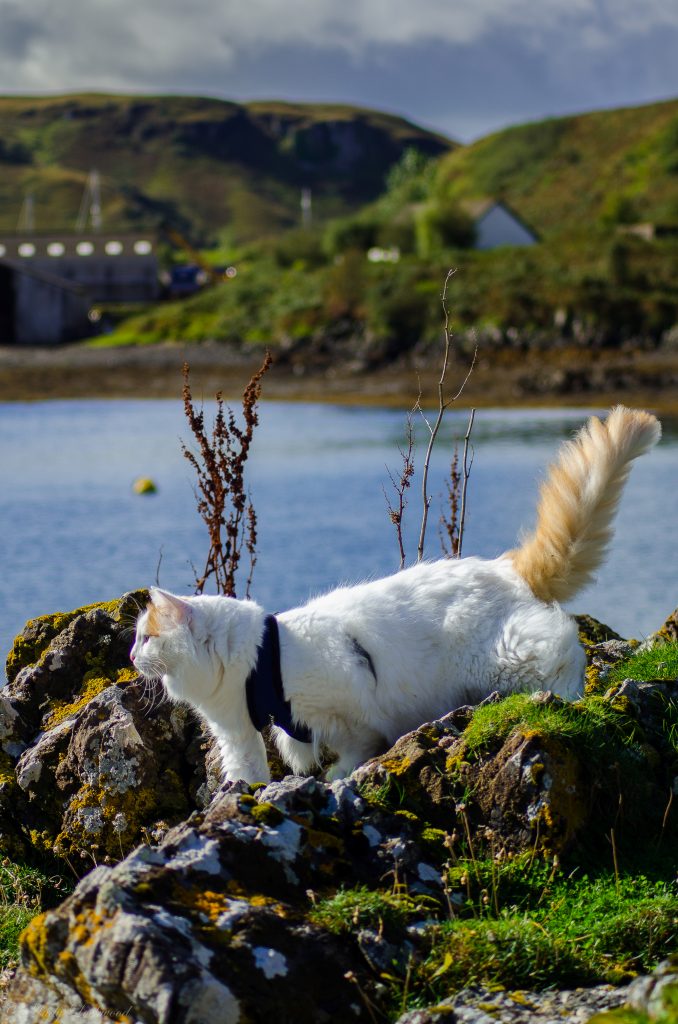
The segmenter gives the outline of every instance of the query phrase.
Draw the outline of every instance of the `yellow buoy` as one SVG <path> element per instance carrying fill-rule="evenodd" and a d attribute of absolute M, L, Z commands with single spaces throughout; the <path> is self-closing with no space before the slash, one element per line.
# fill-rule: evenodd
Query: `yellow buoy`
<path fill-rule="evenodd" d="M 153 494 L 157 492 L 157 486 L 151 478 L 145 477 L 140 477 L 133 482 L 133 489 L 134 493 L 142 495 L 143 494 Z"/>

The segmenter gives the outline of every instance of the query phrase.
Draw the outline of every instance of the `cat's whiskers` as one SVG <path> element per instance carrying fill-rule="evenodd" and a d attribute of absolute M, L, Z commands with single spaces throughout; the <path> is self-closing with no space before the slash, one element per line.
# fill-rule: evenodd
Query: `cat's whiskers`
<path fill-rule="evenodd" d="M 144 685 L 142 693 L 142 703 L 146 705 L 145 712 L 147 717 L 153 709 L 155 702 L 162 690 L 161 686 L 156 679 L 149 679 L 144 677 Z"/>
<path fill-rule="evenodd" d="M 141 699 L 148 705 L 145 712 L 147 717 L 161 706 L 168 697 L 166 690 L 162 683 L 162 678 L 167 672 L 167 665 L 158 657 L 145 659 L 144 669 L 140 671 L 140 677 L 143 681 L 143 687 Z"/>

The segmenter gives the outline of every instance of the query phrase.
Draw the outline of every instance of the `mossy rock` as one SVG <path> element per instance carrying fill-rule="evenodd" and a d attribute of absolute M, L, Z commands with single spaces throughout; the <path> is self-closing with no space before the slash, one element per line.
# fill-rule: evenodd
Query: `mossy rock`
<path fill-rule="evenodd" d="M 674 643 L 678 642 L 678 608 L 670 614 L 660 628 L 648 638 L 647 643 L 652 645 L 665 642 Z"/>
<path fill-rule="evenodd" d="M 627 991 L 625 1005 L 617 1010 L 598 1014 L 591 1018 L 588 1024 L 674 1024 L 678 1019 L 678 953 L 661 962 L 652 974 L 638 978 L 632 982 Z"/>
<path fill-rule="evenodd" d="M 170 827 L 207 802 L 217 779 L 207 784 L 205 756 L 211 744 L 201 724 L 186 706 L 166 703 L 160 683 L 151 685 L 139 679 L 129 660 L 133 624 L 147 593 L 139 590 L 114 601 L 32 620 L 15 643 L 10 660 L 10 681 L 3 692 L 0 710 L 0 741 L 5 762 L 0 763 L 0 812 L 5 794 L 13 817 L 4 816 L 0 843 L 8 853 L 20 846 L 61 858 L 80 874 L 96 863 L 119 860 L 139 842 Z"/>
<path fill-rule="evenodd" d="M 125 595 L 120 599 L 86 605 L 72 611 L 49 614 L 37 617 L 28 621 L 22 632 L 15 639 L 6 661 L 6 674 L 8 682 L 12 683 L 22 668 L 36 664 L 44 653 L 53 639 L 61 633 L 73 620 L 86 613 L 95 610 L 101 610 L 107 613 L 114 622 L 129 626 L 133 625 L 140 610 L 148 602 L 148 590 L 138 590 Z"/>
<path fill-rule="evenodd" d="M 589 615 L 588 614 L 575 616 L 580 638 L 584 643 L 596 644 L 611 640 L 623 640 L 624 638 L 610 627 Z"/>
<path fill-rule="evenodd" d="M 678 694 L 678 685 L 666 682 L 626 685 L 603 697 L 594 695 L 572 705 L 551 694 L 515 695 L 477 709 L 462 733 L 447 720 L 427 725 L 400 739 L 391 750 L 356 771 L 365 800 L 395 812 L 414 814 L 421 834 L 432 827 L 457 836 L 460 848 L 475 847 L 476 851 L 532 851 L 546 858 L 609 856 L 609 830 L 615 828 L 618 844 L 634 848 L 638 831 L 658 842 L 676 832 L 674 819 L 665 820 L 667 796 L 678 767 L 670 709 Z"/>
<path fill-rule="evenodd" d="M 171 830 L 159 844 L 140 847 L 114 868 L 102 867 L 86 876 L 61 907 L 38 916 L 22 934 L 22 969 L 12 984 L 6 1006 L 18 1015 L 28 999 L 49 1004 L 48 992 L 61 994 L 55 1005 L 68 1007 L 79 997 L 84 1012 L 91 1007 L 112 1016 L 123 1006 L 130 1018 L 160 1022 L 167 1019 L 162 1007 L 171 1001 L 173 1022 L 263 1020 L 314 1024 L 318 1020 L 372 1021 L 371 1007 L 378 997 L 375 975 L 360 946 L 311 921 L 309 892 L 334 891 L 358 873 L 372 886 L 383 885 L 383 874 L 396 872 L 410 886 L 422 871 L 421 851 L 414 845 L 407 854 L 406 830 L 395 817 L 378 812 L 369 820 L 380 842 L 364 842 L 360 857 L 350 864 L 346 853 L 367 809 L 354 784 L 342 782 L 331 787 L 315 780 L 294 778 L 271 784 L 259 793 L 241 783 L 218 794 L 208 811 Z"/>

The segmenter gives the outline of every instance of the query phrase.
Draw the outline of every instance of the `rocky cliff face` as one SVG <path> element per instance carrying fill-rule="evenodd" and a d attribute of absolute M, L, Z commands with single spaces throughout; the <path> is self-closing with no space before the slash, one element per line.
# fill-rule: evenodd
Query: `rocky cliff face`
<path fill-rule="evenodd" d="M 83 96 L 37 98 L 0 98 L 0 160 L 8 189 L 22 195 L 28 178 L 41 192 L 41 230 L 58 229 L 76 218 L 86 175 L 93 166 L 99 169 L 106 187 L 104 215 L 109 230 L 145 230 L 164 222 L 196 239 L 214 239 L 214 232 L 227 227 L 237 238 L 268 237 L 277 230 L 299 223 L 299 189 L 312 186 L 315 213 L 345 213 L 381 193 L 388 170 L 409 147 L 433 157 L 450 150 L 452 142 L 393 115 L 350 106 L 262 102 L 243 104 L 196 97 Z M 0 223 L 0 229 L 14 230 L 14 220 Z"/>
<path fill-rule="evenodd" d="M 447 941 L 444 923 L 501 909 L 491 877 L 515 863 L 512 879 L 544 865 L 543 894 L 561 865 L 593 864 L 613 837 L 616 858 L 635 845 L 676 842 L 675 818 L 669 812 L 678 762 L 669 719 L 677 682 L 623 683 L 607 689 L 605 674 L 627 646 L 587 622 L 592 694 L 571 706 L 548 694 L 489 699 L 479 708 L 462 708 L 403 737 L 392 749 L 331 786 L 318 778 L 282 777 L 267 786 L 219 786 L 210 764 L 210 739 L 187 708 L 166 703 L 160 690 L 143 686 L 128 666 L 129 627 L 143 593 L 103 605 L 33 621 L 17 641 L 8 664 L 9 685 L 0 693 L 1 824 L 4 852 L 15 858 L 49 857 L 83 876 L 70 897 L 31 922 L 21 939 L 22 964 L 1 1003 L 0 1021 L 102 1024 L 107 1020 L 161 1024 L 227 1024 L 238 1021 L 314 1022 L 394 1019 L 405 1009 L 409 989 L 435 994 L 454 964 L 436 950 Z M 444 1019 L 482 1022 L 554 1019 L 553 1004 L 537 992 L 521 999 L 495 988 L 457 991 L 451 984 L 446 1002 L 404 1015 L 401 1024 L 423 1024 Z M 627 996 L 608 987 L 588 996 L 564 995 L 558 1004 L 577 1013 L 618 1006 Z M 675 983 L 675 969 L 666 966 L 660 991 Z M 569 977 L 592 980 L 584 967 L 572 964 Z M 659 952 L 667 942 L 655 927 L 653 941 Z"/>

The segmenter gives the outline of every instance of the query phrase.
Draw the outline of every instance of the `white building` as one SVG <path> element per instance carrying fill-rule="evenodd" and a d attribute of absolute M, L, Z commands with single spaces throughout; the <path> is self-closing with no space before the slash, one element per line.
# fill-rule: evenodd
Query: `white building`
<path fill-rule="evenodd" d="M 76 340 L 93 333 L 92 325 L 89 319 L 90 299 L 83 289 L 57 276 L 40 271 L 26 263 L 21 263 L 0 259 L 0 345 L 47 345 Z"/>
<path fill-rule="evenodd" d="M 91 232 L 93 233 L 0 235 L 0 258 L 13 264 L 58 277 L 85 290 L 92 302 L 121 302 L 151 301 L 159 296 L 158 267 L 155 238 L 150 234 L 114 234 Z"/>

